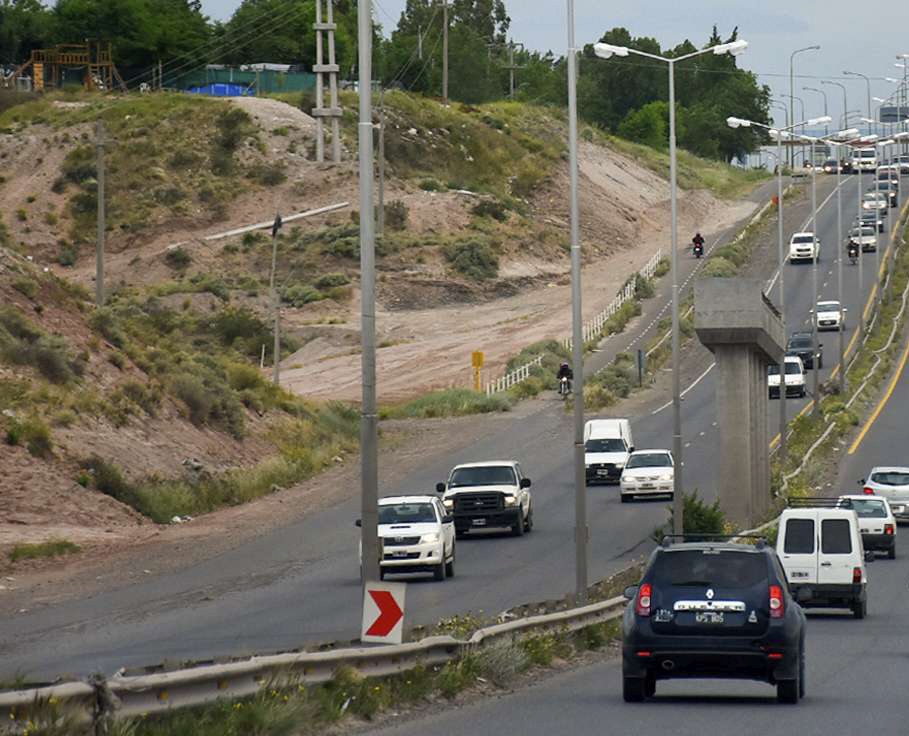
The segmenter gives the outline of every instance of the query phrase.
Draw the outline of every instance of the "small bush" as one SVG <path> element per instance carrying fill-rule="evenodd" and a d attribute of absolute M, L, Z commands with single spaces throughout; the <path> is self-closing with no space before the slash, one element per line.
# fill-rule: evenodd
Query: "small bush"
<path fill-rule="evenodd" d="M 16 217 L 18 221 L 23 222 L 27 221 L 28 215 L 25 209 L 20 208 L 16 210 Z"/>
<path fill-rule="evenodd" d="M 701 272 L 702 278 L 726 278 L 735 276 L 738 270 L 736 265 L 728 260 L 720 256 L 714 256 L 708 260 Z"/>
<path fill-rule="evenodd" d="M 343 286 L 350 283 L 348 278 L 345 274 L 339 273 L 327 273 L 317 279 L 315 283 L 315 286 L 320 289 Z"/>
<path fill-rule="evenodd" d="M 192 262 L 192 256 L 181 246 L 176 248 L 168 249 L 164 258 L 166 264 L 170 267 L 176 270 L 185 270 Z"/>
<path fill-rule="evenodd" d="M 409 210 L 402 200 L 395 200 L 385 205 L 385 223 L 388 228 L 395 231 L 401 231 L 407 228 Z"/>
<path fill-rule="evenodd" d="M 12 287 L 31 300 L 37 295 L 38 289 L 38 285 L 34 280 L 24 277 L 13 280 Z"/>
<path fill-rule="evenodd" d="M 284 166 L 275 164 L 259 164 L 250 168 L 247 174 L 248 178 L 264 186 L 276 186 L 285 182 L 287 178 L 286 171 Z"/>
<path fill-rule="evenodd" d="M 45 458 L 51 455 L 53 447 L 50 427 L 37 417 L 30 417 L 23 420 L 13 420 L 7 431 L 7 443 L 11 445 L 23 444 L 32 456 Z"/>
<path fill-rule="evenodd" d="M 510 401 L 506 396 L 500 395 L 486 396 L 485 394 L 466 389 L 450 389 L 431 393 L 400 406 L 388 410 L 384 413 L 389 418 L 415 417 L 424 418 L 433 418 L 508 411 L 510 407 Z"/>
<path fill-rule="evenodd" d="M 97 174 L 95 154 L 91 145 L 84 145 L 74 149 L 65 157 L 62 167 L 62 183 L 60 190 L 65 189 L 65 183 L 70 182 L 79 185 L 96 178 Z"/>
<path fill-rule="evenodd" d="M 231 388 L 237 391 L 242 391 L 250 389 L 257 389 L 265 386 L 265 381 L 259 369 L 251 365 L 236 363 L 231 363 L 227 369 L 227 376 L 228 382 Z"/>
<path fill-rule="evenodd" d="M 51 186 L 51 191 L 56 194 L 61 194 L 66 190 L 67 181 L 63 176 L 56 178 L 53 182 Z"/>
<path fill-rule="evenodd" d="M 474 206 L 472 209 L 473 214 L 482 217 L 489 217 L 503 223 L 508 217 L 508 212 L 502 203 L 494 200 L 483 200 Z"/>
<path fill-rule="evenodd" d="M 61 266 L 68 267 L 75 265 L 77 258 L 77 252 L 75 248 L 69 245 L 65 245 L 60 248 L 58 256 L 58 262 Z"/>
<path fill-rule="evenodd" d="M 325 295 L 315 287 L 308 285 L 297 285 L 284 288 L 281 293 L 281 301 L 291 304 L 296 307 L 300 307 L 313 302 L 319 301 L 324 299 Z"/>
<path fill-rule="evenodd" d="M 444 185 L 435 179 L 431 178 L 427 178 L 419 181 L 419 186 L 422 190 L 435 192 L 444 190 Z"/>
<path fill-rule="evenodd" d="M 188 410 L 190 420 L 195 424 L 202 424 L 208 419 L 213 407 L 212 397 L 202 382 L 193 375 L 180 375 L 173 379 L 170 386 L 172 393 L 184 403 Z"/>
<path fill-rule="evenodd" d="M 640 300 L 652 298 L 655 294 L 655 289 L 652 280 L 644 277 L 640 273 L 636 273 L 634 279 L 634 298 Z"/>
<path fill-rule="evenodd" d="M 202 162 L 203 158 L 201 155 L 193 151 L 185 149 L 181 149 L 174 152 L 168 160 L 168 166 L 173 169 L 186 169 L 198 166 Z"/>
<path fill-rule="evenodd" d="M 469 278 L 480 281 L 496 277 L 498 275 L 499 259 L 488 243 L 475 239 L 471 239 L 448 244 L 442 249 L 446 258 L 456 271 Z"/>
<path fill-rule="evenodd" d="M 33 559 L 53 557 L 74 553 L 81 551 L 80 546 L 67 540 L 49 540 L 51 541 L 34 544 L 24 544 L 16 545 L 9 554 L 9 558 L 11 562 L 16 562 L 23 559 Z"/>
<path fill-rule="evenodd" d="M 697 541 L 697 535 L 721 535 L 726 533 L 726 519 L 720 507 L 718 500 L 711 504 L 705 503 L 699 496 L 698 491 L 694 490 L 690 493 L 683 493 L 683 534 L 692 535 L 691 541 Z M 656 529 L 653 536 L 656 541 L 661 540 L 663 535 L 673 529 L 673 517 L 670 510 L 670 519 L 666 526 Z"/>

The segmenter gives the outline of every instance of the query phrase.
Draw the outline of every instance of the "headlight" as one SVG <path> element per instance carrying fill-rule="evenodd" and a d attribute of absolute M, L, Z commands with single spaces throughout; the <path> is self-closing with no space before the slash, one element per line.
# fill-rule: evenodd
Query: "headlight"
<path fill-rule="evenodd" d="M 625 466 L 625 463 L 623 462 L 617 462 L 616 464 L 615 462 L 615 467 L 620 470 L 623 470 Z"/>
<path fill-rule="evenodd" d="M 440 538 L 440 533 L 431 533 L 429 534 L 422 535 L 421 540 L 421 544 L 437 543 Z"/>
<path fill-rule="evenodd" d="M 513 506 L 517 505 L 517 498 L 513 495 L 506 495 L 504 498 L 504 503 L 506 507 Z"/>
<path fill-rule="evenodd" d="M 449 510 L 453 509 L 454 505 L 454 500 L 450 498 L 448 499 L 443 499 L 443 504 L 446 509 Z"/>
<path fill-rule="evenodd" d="M 673 479 L 673 475 L 671 474 L 667 473 L 660 476 L 659 475 L 659 480 L 662 481 L 672 481 Z"/>

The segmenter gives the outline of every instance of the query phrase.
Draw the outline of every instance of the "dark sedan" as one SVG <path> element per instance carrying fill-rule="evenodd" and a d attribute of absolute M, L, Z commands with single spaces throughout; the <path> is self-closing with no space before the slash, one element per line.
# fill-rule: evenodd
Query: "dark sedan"
<path fill-rule="evenodd" d="M 813 336 L 812 332 L 796 332 L 789 338 L 785 355 L 799 357 L 806 369 L 813 368 L 814 363 Z M 818 349 L 817 356 L 819 369 L 823 367 L 823 345 L 818 343 Z"/>

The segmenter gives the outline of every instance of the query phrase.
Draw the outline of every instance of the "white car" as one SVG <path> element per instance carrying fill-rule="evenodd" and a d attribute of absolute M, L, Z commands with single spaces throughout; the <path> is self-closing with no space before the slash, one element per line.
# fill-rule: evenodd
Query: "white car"
<path fill-rule="evenodd" d="M 446 512 L 440 500 L 433 495 L 385 497 L 379 500 L 378 534 L 381 543 L 380 576 L 383 580 L 388 573 L 431 572 L 436 580 L 441 581 L 454 575 L 456 554 L 453 518 Z M 356 525 L 360 527 L 361 521 L 357 520 Z"/>
<path fill-rule="evenodd" d="M 909 467 L 893 466 L 878 466 L 872 468 L 867 478 L 859 481 L 863 486 L 863 493 L 869 495 L 876 495 L 887 499 L 897 521 L 909 522 Z"/>
<path fill-rule="evenodd" d="M 818 302 L 815 312 L 817 324 L 818 331 L 842 330 L 845 326 L 845 312 L 848 310 L 842 306 L 839 301 L 832 300 L 828 301 Z"/>
<path fill-rule="evenodd" d="M 863 195 L 862 200 L 862 208 L 865 210 L 877 211 L 885 213 L 889 207 L 889 198 L 885 193 L 872 191 Z"/>
<path fill-rule="evenodd" d="M 806 394 L 806 378 L 804 364 L 799 356 L 786 356 L 784 361 L 786 377 L 785 375 L 786 398 L 792 397 L 803 398 Z M 768 390 L 770 399 L 780 398 L 780 383 L 779 366 L 771 363 L 768 367 Z"/>
<path fill-rule="evenodd" d="M 792 235 L 789 246 L 789 257 L 790 263 L 794 263 L 798 261 L 805 260 L 814 261 L 819 259 L 820 241 L 812 232 L 800 232 Z"/>
<path fill-rule="evenodd" d="M 877 250 L 877 234 L 878 230 L 876 226 L 872 225 L 862 225 L 853 227 L 849 233 L 849 242 L 860 246 L 863 252 L 873 252 Z"/>
<path fill-rule="evenodd" d="M 896 522 L 888 501 L 883 497 L 871 495 L 856 495 L 843 495 L 839 497 L 840 507 L 851 508 L 856 512 L 859 522 L 859 527 L 865 550 L 886 552 L 890 560 L 896 557 Z"/>
<path fill-rule="evenodd" d="M 620 477 L 620 485 L 621 501 L 626 502 L 635 496 L 654 495 L 666 495 L 673 496 L 674 470 L 674 461 L 670 451 L 662 449 L 654 450 L 638 450 L 631 453 Z"/>

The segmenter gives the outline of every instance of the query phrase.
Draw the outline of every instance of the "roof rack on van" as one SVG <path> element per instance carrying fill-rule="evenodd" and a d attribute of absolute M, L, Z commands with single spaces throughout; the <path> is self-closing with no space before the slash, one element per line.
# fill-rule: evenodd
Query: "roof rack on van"
<path fill-rule="evenodd" d="M 762 549 L 767 543 L 766 537 L 762 535 L 738 534 L 718 534 L 696 533 L 690 533 L 688 534 L 668 534 L 663 536 L 661 542 L 661 547 L 667 548 L 672 544 L 673 540 L 683 542 L 722 542 L 732 540 L 747 539 L 755 541 L 755 548 Z"/>
<path fill-rule="evenodd" d="M 853 508 L 852 500 L 847 498 L 829 497 L 791 497 L 787 499 L 788 508 L 838 508 L 849 509 Z"/>

